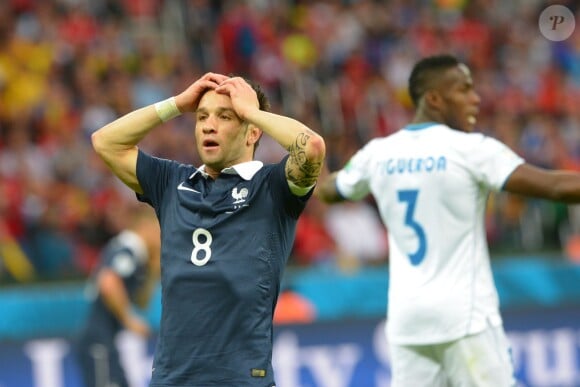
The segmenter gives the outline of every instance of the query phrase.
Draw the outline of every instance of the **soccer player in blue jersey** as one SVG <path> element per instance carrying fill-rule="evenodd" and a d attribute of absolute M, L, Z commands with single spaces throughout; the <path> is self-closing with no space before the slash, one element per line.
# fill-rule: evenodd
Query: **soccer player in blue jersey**
<path fill-rule="evenodd" d="M 234 386 L 238 387 L 251 386 L 269 387 L 275 385 L 272 364 L 272 321 L 284 268 L 292 247 L 297 219 L 311 194 L 325 158 L 325 144 L 322 137 L 297 120 L 269 112 L 266 96 L 257 85 L 252 85 L 242 78 L 208 72 L 176 96 L 129 113 L 95 132 L 92 137 L 94 148 L 119 178 L 137 193 L 139 199 L 153 205 L 160 221 L 162 237 L 161 257 L 162 311 L 159 336 L 154 359 L 151 386 Z M 197 151 L 204 165 L 197 167 L 155 157 L 140 150 L 137 145 L 142 138 L 165 121 L 184 113 L 196 114 L 195 135 Z M 289 152 L 279 163 L 267 165 L 253 159 L 255 149 L 263 132 L 268 134 Z"/>
<path fill-rule="evenodd" d="M 355 154 L 342 170 L 330 174 L 320 183 L 316 194 L 322 200 L 330 203 L 344 200 L 360 200 L 370 193 L 375 199 L 383 221 L 389 231 L 390 271 L 387 330 L 392 366 L 392 386 L 481 386 L 498 387 L 514 385 L 513 368 L 499 310 L 498 296 L 492 277 L 484 221 L 486 201 L 490 191 L 501 191 L 572 203 L 580 203 L 580 174 L 566 171 L 551 171 L 531 166 L 498 140 L 474 132 L 480 100 L 467 67 L 452 56 L 441 55 L 422 59 L 413 67 L 409 82 L 409 92 L 416 108 L 413 122 L 388 137 L 373 139 Z"/>
<path fill-rule="evenodd" d="M 101 387 L 110 386 L 127 387 L 128 383 L 115 342 L 118 333 L 122 330 L 128 330 L 146 338 L 150 333 L 149 325 L 135 309 L 143 309 L 148 305 L 152 292 L 159 279 L 160 234 L 158 221 L 153 210 L 144 204 L 130 208 L 126 218 L 129 223 L 125 229 L 107 243 L 101 254 L 101 259 L 88 287 L 91 299 L 88 316 L 79 334 L 76 351 L 78 362 L 85 387 Z"/>

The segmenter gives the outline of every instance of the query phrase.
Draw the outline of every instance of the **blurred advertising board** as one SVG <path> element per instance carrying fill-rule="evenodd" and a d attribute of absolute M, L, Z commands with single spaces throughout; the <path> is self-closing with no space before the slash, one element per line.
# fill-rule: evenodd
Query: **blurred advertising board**
<path fill-rule="evenodd" d="M 313 324 L 277 326 L 275 330 L 274 351 L 274 362 L 278 387 L 386 387 L 390 385 L 390 363 L 384 333 L 384 319 L 365 319 L 363 320 L 318 322 Z M 537 309 L 504 313 L 506 330 L 511 341 L 516 375 L 522 386 L 580 386 L 580 307 L 551 309 Z M 0 387 L 81 387 L 78 371 L 72 351 L 72 340 L 68 338 L 39 338 L 29 340 L 0 342 Z M 134 387 L 142 387 L 147 385 L 150 372 L 155 339 L 147 341 L 125 332 L 119 338 L 118 345 L 131 382 Z"/>

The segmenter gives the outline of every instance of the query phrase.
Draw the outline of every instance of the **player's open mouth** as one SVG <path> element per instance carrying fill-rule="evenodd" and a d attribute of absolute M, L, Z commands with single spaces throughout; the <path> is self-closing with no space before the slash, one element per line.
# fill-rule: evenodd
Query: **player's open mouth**
<path fill-rule="evenodd" d="M 471 125 L 475 125 L 477 122 L 477 120 L 475 116 L 473 115 L 469 115 L 467 118 L 468 123 Z"/>
<path fill-rule="evenodd" d="M 212 140 L 204 140 L 203 142 L 203 146 L 205 149 L 209 149 L 216 148 L 220 145 L 218 143 Z"/>

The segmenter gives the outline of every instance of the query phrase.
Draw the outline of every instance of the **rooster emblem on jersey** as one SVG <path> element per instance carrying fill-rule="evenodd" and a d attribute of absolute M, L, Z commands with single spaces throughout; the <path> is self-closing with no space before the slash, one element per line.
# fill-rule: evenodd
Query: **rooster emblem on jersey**
<path fill-rule="evenodd" d="M 248 189 L 244 187 L 238 191 L 238 187 L 234 187 L 232 191 L 232 196 L 235 200 L 232 204 L 237 204 L 245 202 L 245 199 L 248 195 Z"/>

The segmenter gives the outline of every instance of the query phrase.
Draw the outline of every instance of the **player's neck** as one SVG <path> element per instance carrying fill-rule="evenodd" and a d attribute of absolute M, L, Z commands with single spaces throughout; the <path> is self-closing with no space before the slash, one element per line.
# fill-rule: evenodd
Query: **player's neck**
<path fill-rule="evenodd" d="M 205 171 L 205 172 L 212 180 L 216 180 L 220 174 L 221 172 L 222 171 L 214 170 L 213 168 L 206 166 Z"/>
<path fill-rule="evenodd" d="M 410 123 L 413 124 L 435 123 L 444 123 L 444 120 L 440 117 L 439 117 L 435 114 L 430 114 L 427 112 L 422 111 L 418 111 Z"/>

